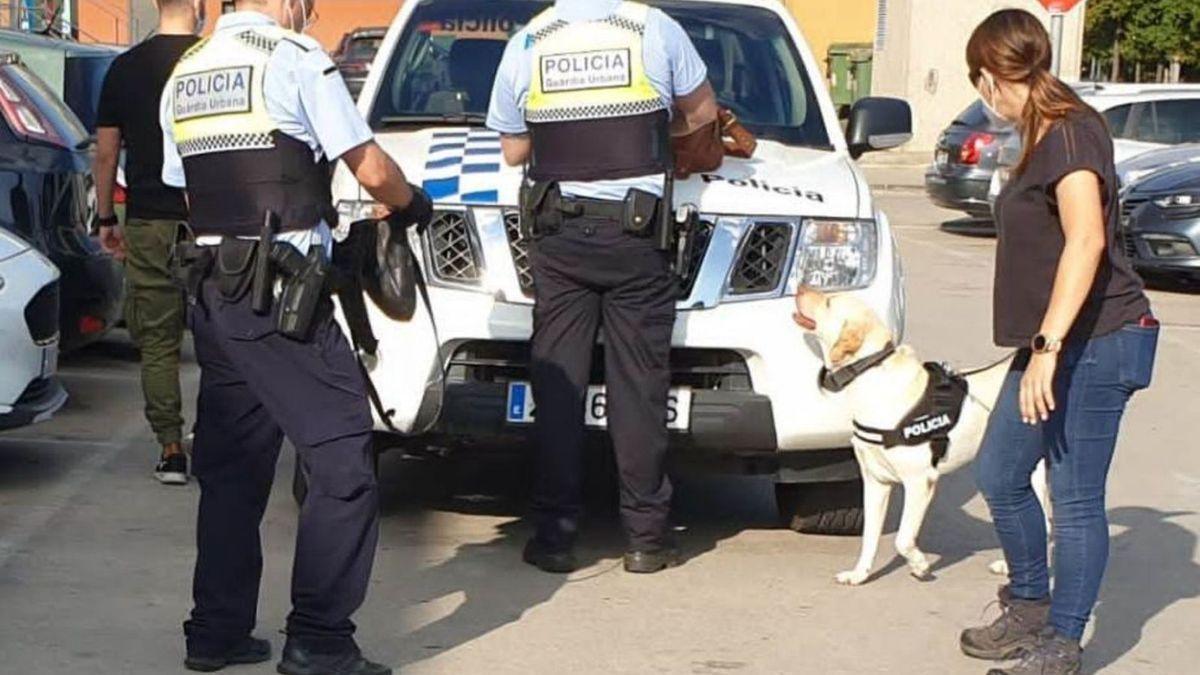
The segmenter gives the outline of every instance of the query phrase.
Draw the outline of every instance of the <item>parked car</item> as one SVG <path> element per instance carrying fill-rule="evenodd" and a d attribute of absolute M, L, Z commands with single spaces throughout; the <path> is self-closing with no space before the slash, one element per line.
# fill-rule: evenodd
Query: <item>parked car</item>
<path fill-rule="evenodd" d="M 1122 186 L 1128 186 L 1155 172 L 1183 164 L 1200 162 L 1200 143 L 1188 143 L 1149 151 L 1135 156 L 1116 165 L 1117 174 Z"/>
<path fill-rule="evenodd" d="M 1000 147 L 1016 134 L 1010 129 L 1003 129 L 994 127 L 985 113 L 982 103 L 977 100 L 968 106 L 941 134 L 935 147 L 934 161 L 926 171 L 925 184 L 927 195 L 938 206 L 949 209 L 963 211 L 976 218 L 991 218 L 991 213 L 988 192 L 993 174 L 997 167 Z"/>
<path fill-rule="evenodd" d="M 1143 274 L 1192 281 L 1200 281 L 1200 163 L 1188 162 L 1157 171 L 1126 187 L 1122 194 L 1121 229 L 1126 252 L 1138 270 Z"/>
<path fill-rule="evenodd" d="M 334 56 L 334 60 L 352 95 L 357 98 L 362 89 L 373 62 L 387 32 L 387 27 L 361 28 L 345 34 Z"/>
<path fill-rule="evenodd" d="M 898 335 L 904 330 L 905 301 L 902 271 L 890 224 L 853 159 L 866 152 L 900 145 L 912 137 L 909 104 L 895 99 L 865 98 L 854 104 L 844 135 L 818 64 L 784 5 L 773 0 L 650 0 L 680 22 L 697 45 L 722 100 L 760 140 L 754 160 L 728 159 L 721 168 L 676 182 L 675 205 L 695 204 L 702 216 L 694 273 L 683 282 L 671 357 L 673 397 L 672 450 L 685 457 L 718 457 L 739 470 L 773 475 L 781 514 L 796 530 L 847 533 L 862 527 L 861 484 L 850 444 L 852 421 L 842 401 L 822 394 L 817 383 L 822 360 L 792 320 L 792 296 L 800 284 L 854 294 L 872 306 Z M 502 161 L 498 134 L 483 127 L 492 81 L 509 37 L 550 5 L 549 0 L 431 0 L 404 3 L 359 100 L 381 144 L 436 201 L 436 217 L 424 235 L 410 234 L 426 277 L 436 328 L 424 308 L 409 322 L 390 320 L 367 299 L 380 349 L 367 366 L 388 420 L 378 419 L 380 431 L 400 430 L 408 447 L 497 452 L 530 448 L 530 406 L 517 400 L 528 390 L 533 297 L 527 242 L 521 237 L 517 197 L 523 171 Z M 374 213 L 376 206 L 343 166 L 335 174 L 333 191 L 343 226 Z M 599 395 L 603 371 L 600 344 L 589 399 Z M 603 406 L 595 406 L 590 427 L 603 427 Z"/>
<path fill-rule="evenodd" d="M 1200 142 L 1200 85 L 1178 84 L 1111 84 L 1083 83 L 1074 86 L 1083 99 L 1104 116 L 1113 134 L 1115 162 L 1119 163 L 1145 152 L 1171 145 Z"/>
<path fill-rule="evenodd" d="M 49 260 L 16 235 L 0 229 L 0 431 L 43 421 L 49 418 L 65 404 L 68 396 L 56 376 L 59 338 L 58 321 L 59 272 Z"/>
<path fill-rule="evenodd" d="M 0 54 L 0 227 L 22 237 L 47 257 L 62 271 L 60 312 L 61 346 L 64 352 L 75 349 L 100 337 L 116 324 L 121 314 L 123 274 L 120 266 L 87 235 L 95 213 L 95 189 L 91 176 L 92 140 L 74 113 L 63 104 L 36 75 L 29 71 L 15 54 Z"/>
<path fill-rule="evenodd" d="M 95 132 L 97 111 L 104 78 L 113 61 L 121 52 L 120 48 L 102 45 L 90 45 L 17 31 L 0 29 L 0 52 L 18 53 L 26 67 L 46 84 L 48 88 L 74 112 L 90 134 Z"/>

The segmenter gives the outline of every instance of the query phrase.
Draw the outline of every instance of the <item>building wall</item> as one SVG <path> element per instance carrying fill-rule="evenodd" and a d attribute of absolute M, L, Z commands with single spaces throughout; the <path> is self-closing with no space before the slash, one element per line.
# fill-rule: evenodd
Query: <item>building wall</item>
<path fill-rule="evenodd" d="M 915 133 L 913 141 L 904 147 L 903 151 L 922 152 L 931 151 L 940 133 L 951 120 L 978 95 L 966 77 L 965 44 L 974 28 L 991 13 L 1000 9 L 1016 7 L 1029 10 L 1049 25 L 1049 15 L 1036 0 L 889 0 L 883 45 L 876 45 L 873 75 L 872 94 L 894 96 L 907 100 L 913 106 Z M 1081 3 L 1064 18 L 1062 72 L 1064 79 L 1078 80 L 1081 67 L 1085 3 Z"/>
<path fill-rule="evenodd" d="M 795 19 L 806 39 L 815 57 L 823 63 L 826 59 L 830 45 L 837 43 L 872 43 L 876 27 L 877 0 L 782 0 Z"/>
<path fill-rule="evenodd" d="M 308 30 L 309 34 L 321 41 L 327 50 L 334 51 L 345 33 L 360 27 L 389 26 L 402 4 L 404 0 L 317 0 L 316 9 L 319 21 Z M 220 15 L 222 4 L 231 4 L 224 0 L 207 0 L 210 27 Z"/>
<path fill-rule="evenodd" d="M 78 20 L 81 41 L 114 44 L 128 44 L 131 40 L 129 16 L 130 0 L 77 0 Z"/>

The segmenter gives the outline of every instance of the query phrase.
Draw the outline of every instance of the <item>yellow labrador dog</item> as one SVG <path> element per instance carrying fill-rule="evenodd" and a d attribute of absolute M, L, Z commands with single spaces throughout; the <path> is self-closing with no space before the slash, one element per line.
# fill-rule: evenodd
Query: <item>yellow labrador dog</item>
<path fill-rule="evenodd" d="M 950 429 L 950 415 L 936 413 L 913 420 L 912 415 L 926 399 L 932 375 L 909 346 L 894 346 L 894 336 L 872 309 L 852 295 L 830 295 L 804 288 L 796 296 L 795 322 L 818 338 L 826 368 L 824 383 L 844 395 L 856 426 L 853 445 L 864 481 L 864 531 L 861 554 L 854 568 L 836 575 L 838 583 L 857 586 L 867 581 L 872 571 L 893 485 L 904 485 L 904 507 L 894 546 L 917 578 L 927 579 L 931 564 L 917 545 L 917 538 L 940 476 L 968 464 L 977 454 L 990 416 L 1012 358 L 965 376 L 966 392 L 956 410 L 957 418 Z M 941 452 L 935 451 L 935 442 L 887 446 L 881 430 L 891 431 L 891 440 L 942 433 Z M 1050 514 L 1044 462 L 1034 476 L 1035 491 L 1046 512 Z M 995 574 L 1007 574 L 1007 565 L 1001 559 L 990 567 Z"/>

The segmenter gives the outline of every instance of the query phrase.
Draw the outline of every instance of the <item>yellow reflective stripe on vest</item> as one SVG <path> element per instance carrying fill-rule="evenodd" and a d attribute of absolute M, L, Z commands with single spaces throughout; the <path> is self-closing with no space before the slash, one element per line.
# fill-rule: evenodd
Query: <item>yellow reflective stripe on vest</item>
<path fill-rule="evenodd" d="M 531 23 L 528 34 L 532 47 L 533 70 L 530 90 L 526 104 L 526 120 L 531 123 L 573 121 L 640 115 L 664 110 L 666 106 L 646 74 L 643 50 L 644 35 L 649 7 L 638 3 L 624 1 L 611 16 L 592 21 L 567 22 L 556 19 L 553 9 L 541 14 Z"/>
<path fill-rule="evenodd" d="M 183 158 L 207 153 L 274 148 L 273 134 L 279 126 L 268 114 L 263 86 L 268 63 L 285 30 L 273 27 L 258 27 L 242 31 L 217 33 L 184 55 L 169 80 L 173 98 L 173 134 Z"/>

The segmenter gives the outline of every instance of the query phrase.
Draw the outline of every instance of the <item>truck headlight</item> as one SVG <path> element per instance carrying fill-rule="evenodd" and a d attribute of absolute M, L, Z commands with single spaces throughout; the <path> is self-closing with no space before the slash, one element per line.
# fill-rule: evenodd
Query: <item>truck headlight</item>
<path fill-rule="evenodd" d="M 802 222 L 799 241 L 786 288 L 787 294 L 794 294 L 802 285 L 826 291 L 843 291 L 863 288 L 871 284 L 876 274 L 878 249 L 878 230 L 874 220 L 837 220 L 807 219 Z"/>
<path fill-rule="evenodd" d="M 1161 209 L 1166 217 L 1175 218 L 1190 217 L 1200 213 L 1200 194 L 1182 193 L 1170 194 L 1154 198 L 1153 203 Z"/>

